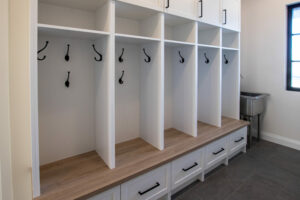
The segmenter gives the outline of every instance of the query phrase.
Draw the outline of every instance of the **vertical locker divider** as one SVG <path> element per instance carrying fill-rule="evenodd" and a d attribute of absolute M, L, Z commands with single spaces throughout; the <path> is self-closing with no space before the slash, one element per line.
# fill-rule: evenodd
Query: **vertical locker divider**
<path fill-rule="evenodd" d="M 111 169 L 115 168 L 115 147 L 114 114 L 115 116 L 114 109 L 114 70 L 115 44 L 114 30 L 115 12 L 115 1 L 107 1 L 106 5 L 108 13 L 105 13 L 108 15 L 107 18 L 110 22 L 104 24 L 108 24 L 109 28 L 109 35 L 105 45 L 106 50 L 107 54 L 101 63 L 101 67 L 96 67 L 96 77 L 101 75 L 101 70 L 103 70 L 101 79 L 102 83 L 101 85 L 102 89 L 96 90 L 96 108 L 102 107 L 96 110 L 96 150 L 97 152 L 108 166 Z M 97 16 L 100 17 L 101 15 Z M 101 122 L 104 121 L 104 123 Z"/>

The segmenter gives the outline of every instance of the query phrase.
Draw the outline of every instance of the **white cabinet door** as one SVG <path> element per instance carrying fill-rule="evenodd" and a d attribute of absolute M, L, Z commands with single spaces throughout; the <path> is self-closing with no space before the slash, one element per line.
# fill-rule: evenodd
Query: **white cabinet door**
<path fill-rule="evenodd" d="M 181 157 L 176 160 L 172 161 L 171 169 L 172 189 L 174 189 L 181 185 L 187 181 L 197 176 L 203 171 L 204 165 L 204 155 L 203 150 L 202 148 L 193 152 Z"/>
<path fill-rule="evenodd" d="M 170 188 L 170 164 L 165 164 L 167 165 L 162 166 L 151 171 L 136 178 L 130 180 L 122 184 L 121 185 L 121 199 L 124 200 L 156 200 L 160 198 L 168 193 Z"/>
<path fill-rule="evenodd" d="M 109 190 L 102 193 L 96 195 L 87 199 L 88 200 L 118 200 L 122 199 L 120 197 L 120 186 L 117 186 L 117 187 L 110 189 Z"/>
<path fill-rule="evenodd" d="M 179 16 L 195 19 L 197 14 L 197 0 L 164 0 L 165 2 L 165 12 L 168 13 Z"/>
<path fill-rule="evenodd" d="M 222 20 L 222 21 L 224 29 L 225 28 L 238 31 L 240 30 L 240 0 L 223 0 Z"/>
<path fill-rule="evenodd" d="M 117 0 L 119 1 L 132 4 L 148 8 L 157 10 L 162 11 L 163 11 L 163 8 L 164 0 Z"/>
<path fill-rule="evenodd" d="M 220 25 L 220 0 L 198 0 L 198 17 L 199 21 L 204 22 L 210 24 L 216 25 Z"/>

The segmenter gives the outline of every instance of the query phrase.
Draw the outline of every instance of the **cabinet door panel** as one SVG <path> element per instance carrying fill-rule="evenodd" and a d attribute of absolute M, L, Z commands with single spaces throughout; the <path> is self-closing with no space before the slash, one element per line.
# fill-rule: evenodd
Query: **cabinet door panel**
<path fill-rule="evenodd" d="M 118 200 L 122 199 L 120 197 L 120 186 L 118 186 L 114 188 L 99 194 L 89 198 L 86 200 Z"/>
<path fill-rule="evenodd" d="M 199 21 L 204 22 L 209 24 L 218 25 L 220 24 L 220 0 L 198 0 L 198 13 Z"/>
<path fill-rule="evenodd" d="M 240 0 L 223 0 L 223 8 L 222 13 L 223 19 L 222 24 L 223 22 L 223 27 L 225 28 L 239 31 L 240 29 Z"/>
<path fill-rule="evenodd" d="M 119 1 L 132 4 L 140 6 L 145 7 L 152 9 L 159 10 L 159 11 L 163 11 L 163 0 L 117 0 Z"/>
<path fill-rule="evenodd" d="M 179 16 L 196 19 L 195 18 L 197 14 L 197 0 L 165 0 L 165 12 Z"/>

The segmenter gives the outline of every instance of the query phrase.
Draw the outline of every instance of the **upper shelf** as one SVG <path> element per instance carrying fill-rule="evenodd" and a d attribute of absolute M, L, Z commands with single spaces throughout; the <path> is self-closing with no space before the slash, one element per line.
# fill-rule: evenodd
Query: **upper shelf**
<path fill-rule="evenodd" d="M 188 42 L 184 42 L 172 40 L 165 40 L 165 45 L 168 46 L 173 46 L 171 47 L 180 46 L 193 46 L 196 44 Z"/>
<path fill-rule="evenodd" d="M 137 36 L 125 34 L 115 34 L 116 41 L 119 42 L 127 43 L 138 44 L 143 44 L 153 42 L 158 42 L 161 40 L 159 39 L 154 38 L 139 36 Z"/>
<path fill-rule="evenodd" d="M 62 37 L 66 37 L 81 38 L 94 40 L 108 35 L 110 34 L 107 32 L 99 31 L 84 29 L 76 28 L 72 28 L 68 27 L 51 25 L 45 24 L 38 24 L 38 33 L 42 35 L 58 36 Z"/>

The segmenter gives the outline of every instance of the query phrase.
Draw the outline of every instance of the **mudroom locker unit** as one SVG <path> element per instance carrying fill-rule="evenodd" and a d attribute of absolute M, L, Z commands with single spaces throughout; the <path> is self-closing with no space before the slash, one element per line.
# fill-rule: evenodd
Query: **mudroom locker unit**
<path fill-rule="evenodd" d="M 33 192 L 36 199 L 73 199 L 77 198 L 106 200 L 161 199 L 170 199 L 171 194 L 180 189 L 195 178 L 203 181 L 206 173 L 220 164 L 228 164 L 229 157 L 241 151 L 245 152 L 247 123 L 239 120 L 240 66 L 240 0 L 69 0 L 34 0 L 32 4 L 32 51 L 31 55 L 32 85 Z"/>

